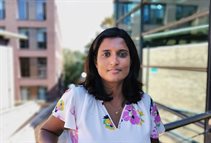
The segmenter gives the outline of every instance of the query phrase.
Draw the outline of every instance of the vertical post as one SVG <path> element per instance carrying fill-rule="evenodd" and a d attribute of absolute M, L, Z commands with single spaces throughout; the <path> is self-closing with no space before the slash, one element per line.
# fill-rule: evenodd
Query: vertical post
<path fill-rule="evenodd" d="M 141 0 L 140 14 L 141 18 L 141 24 L 140 31 L 141 29 L 140 40 L 140 57 L 141 65 L 143 65 L 143 56 L 144 40 L 142 34 L 144 31 L 144 4 L 143 0 Z M 141 69 L 140 75 L 141 73 L 140 82 L 141 80 L 143 84 L 143 76 L 145 76 L 145 85 L 146 89 L 145 87 L 145 92 L 148 92 L 149 80 L 149 67 L 150 55 L 150 51 L 149 47 L 144 47 L 148 49 L 147 50 L 146 52 L 147 52 L 145 56 L 147 56 L 146 67 L 145 66 L 146 70 L 146 75 L 143 75 L 143 66 Z"/>
<path fill-rule="evenodd" d="M 144 47 L 143 42 L 143 36 L 142 35 L 144 27 L 144 23 L 143 10 L 144 12 L 143 7 L 143 0 L 141 0 L 140 4 L 141 2 L 140 11 L 140 36 L 139 34 L 140 38 L 140 41 L 139 39 L 140 44 L 139 42 L 140 48 L 138 51 L 139 51 L 140 64 L 141 68 L 140 66 L 139 79 L 139 80 L 142 84 L 143 83 L 142 79 L 143 81 L 143 65 L 142 67 L 143 63 L 143 45 Z"/>
<path fill-rule="evenodd" d="M 114 5 L 115 9 L 114 7 L 115 13 L 114 11 L 115 15 L 115 20 L 118 20 L 119 18 L 119 0 L 115 0 L 114 3 Z M 115 26 L 117 26 L 118 28 L 118 23 L 115 22 Z"/>
<path fill-rule="evenodd" d="M 210 16 L 211 10 L 211 4 L 210 2 L 209 11 L 209 25 L 208 40 L 208 57 L 207 72 L 207 88 L 206 95 L 207 93 L 206 98 L 206 111 L 211 111 L 211 25 L 210 27 L 211 21 L 211 14 Z M 211 128 L 211 119 L 206 119 L 205 122 L 205 131 L 206 131 Z M 204 137 L 204 142 L 206 143 L 210 143 L 211 139 L 211 133 L 206 133 Z"/>

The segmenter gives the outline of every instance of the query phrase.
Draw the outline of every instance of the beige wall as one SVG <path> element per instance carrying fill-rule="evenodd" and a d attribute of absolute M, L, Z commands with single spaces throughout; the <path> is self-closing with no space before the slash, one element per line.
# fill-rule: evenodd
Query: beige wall
<path fill-rule="evenodd" d="M 206 42 L 201 44 L 183 45 L 164 47 L 151 48 L 148 52 L 146 48 L 143 54 L 144 59 L 143 60 L 143 65 L 147 65 L 147 55 L 150 55 L 149 62 L 148 60 L 150 66 L 161 66 L 174 68 L 177 67 L 183 68 L 186 67 L 190 67 L 202 69 L 202 71 L 196 71 L 180 70 L 161 68 L 149 68 L 149 73 L 148 84 L 147 81 L 147 71 L 145 67 L 144 70 L 143 77 L 145 86 L 144 88 L 145 92 L 147 90 L 146 85 L 148 85 L 148 92 L 153 98 L 155 100 L 165 105 L 170 107 L 192 112 L 203 112 L 205 109 L 206 87 L 206 80 L 207 76 L 205 71 L 207 66 L 207 54 L 208 45 Z"/>
<path fill-rule="evenodd" d="M 4 110 L 9 108 L 13 106 L 14 106 L 14 78 L 13 73 L 14 72 L 13 65 L 13 51 L 12 47 L 2 46 L 0 46 L 0 110 Z"/>

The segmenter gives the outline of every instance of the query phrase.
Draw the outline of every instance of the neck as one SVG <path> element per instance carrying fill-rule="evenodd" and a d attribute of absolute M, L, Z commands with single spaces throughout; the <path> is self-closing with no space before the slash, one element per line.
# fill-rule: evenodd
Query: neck
<path fill-rule="evenodd" d="M 122 83 L 117 83 L 119 84 L 115 83 L 108 83 L 104 84 L 107 94 L 108 93 L 112 93 L 112 95 L 114 98 L 119 96 L 122 95 Z"/>
<path fill-rule="evenodd" d="M 113 98 L 113 100 L 109 102 L 111 103 L 109 104 L 118 105 L 122 105 L 122 104 L 124 100 L 123 94 L 122 91 L 122 82 L 120 83 L 104 83 L 105 88 L 107 93 L 111 93 L 111 95 Z"/>

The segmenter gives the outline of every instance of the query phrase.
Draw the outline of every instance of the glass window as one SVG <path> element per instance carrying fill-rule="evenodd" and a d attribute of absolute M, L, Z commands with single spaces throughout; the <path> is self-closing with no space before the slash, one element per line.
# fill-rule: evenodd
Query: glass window
<path fill-rule="evenodd" d="M 30 0 L 18 0 L 18 4 L 19 18 L 21 20 L 45 20 L 46 18 L 46 0 L 34 0 L 36 1 Z M 34 7 L 34 9 L 32 8 L 29 7 Z"/>
<path fill-rule="evenodd" d="M 40 1 L 36 1 L 36 19 L 39 20 L 45 20 L 46 18 L 46 1 L 44 0 L 38 0 Z"/>
<path fill-rule="evenodd" d="M 18 0 L 18 6 L 19 18 L 20 20 L 24 20 L 28 19 L 28 7 L 29 9 L 28 5 L 28 1 L 26 0 Z"/>
<path fill-rule="evenodd" d="M 37 32 L 37 47 L 40 49 L 46 49 L 47 47 L 47 42 L 46 29 L 38 29 Z"/>
<path fill-rule="evenodd" d="M 30 59 L 28 58 L 20 58 L 20 63 L 21 77 L 29 77 L 30 75 Z"/>
<path fill-rule="evenodd" d="M 47 59 L 45 58 L 38 58 L 37 61 L 37 68 L 38 72 L 36 73 L 38 73 L 38 77 L 41 78 L 46 78 L 47 73 L 46 75 L 47 71 Z"/>
<path fill-rule="evenodd" d="M 38 97 L 36 97 L 40 100 L 45 100 L 47 96 L 47 88 L 43 86 L 39 86 L 38 89 L 37 93 L 38 91 Z"/>
<path fill-rule="evenodd" d="M 47 76 L 47 58 L 31 58 L 25 57 L 23 58 L 24 57 L 20 58 L 20 69 L 21 77 L 28 78 L 32 78 L 45 79 Z"/>
<path fill-rule="evenodd" d="M 23 49 L 29 49 L 29 38 L 27 39 L 20 39 L 20 48 Z M 28 37 L 29 37 L 29 30 L 26 28 L 20 28 L 19 31 L 19 33 Z"/>
<path fill-rule="evenodd" d="M 177 5 L 176 8 L 176 20 L 180 20 L 182 18 L 187 17 L 193 14 L 197 11 L 197 6 L 187 5 Z"/>
<path fill-rule="evenodd" d="M 0 19 L 5 19 L 5 1 L 4 0 L 0 0 Z"/>
<path fill-rule="evenodd" d="M 138 3 L 123 3 L 119 4 L 119 11 L 120 15 L 124 15 L 130 12 L 137 4 Z M 123 24 L 129 24 L 131 21 L 131 17 L 130 16 L 126 17 L 123 21 Z"/>
<path fill-rule="evenodd" d="M 161 4 L 152 4 L 148 5 L 144 5 L 144 16 L 143 14 L 144 18 L 144 24 L 152 24 L 156 25 L 160 24 L 159 25 L 164 23 L 165 11 L 165 5 Z"/>
<path fill-rule="evenodd" d="M 4 19 L 5 17 L 5 4 L 4 0 L 0 0 L 0 19 Z"/>
<path fill-rule="evenodd" d="M 21 87 L 21 91 L 20 89 L 21 95 L 21 99 L 24 101 L 28 100 L 30 95 L 30 92 L 29 87 Z"/>
<path fill-rule="evenodd" d="M 20 49 L 31 49 L 35 50 L 46 49 L 47 47 L 47 36 L 46 29 L 44 28 L 19 28 L 19 33 L 23 35 L 25 35 L 29 38 L 27 39 L 20 39 Z M 36 42 L 33 41 L 36 39 Z"/>

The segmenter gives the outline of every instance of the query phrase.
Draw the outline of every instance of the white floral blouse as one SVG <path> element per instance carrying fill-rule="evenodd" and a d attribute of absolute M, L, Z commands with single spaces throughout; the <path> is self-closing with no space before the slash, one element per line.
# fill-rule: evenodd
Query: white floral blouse
<path fill-rule="evenodd" d="M 106 109 L 104 105 L 103 106 L 103 101 L 97 100 L 91 95 L 87 91 L 83 86 L 77 86 L 66 91 L 58 102 L 52 114 L 57 118 L 58 118 L 65 122 L 64 126 L 67 130 L 68 134 L 66 143 L 150 143 L 150 138 L 158 138 L 159 134 L 163 133 L 165 129 L 161 121 L 157 108 L 155 104 L 152 100 L 148 94 L 144 94 L 141 100 L 136 104 L 126 104 L 123 109 L 119 122 L 118 127 L 115 126 Z"/>

